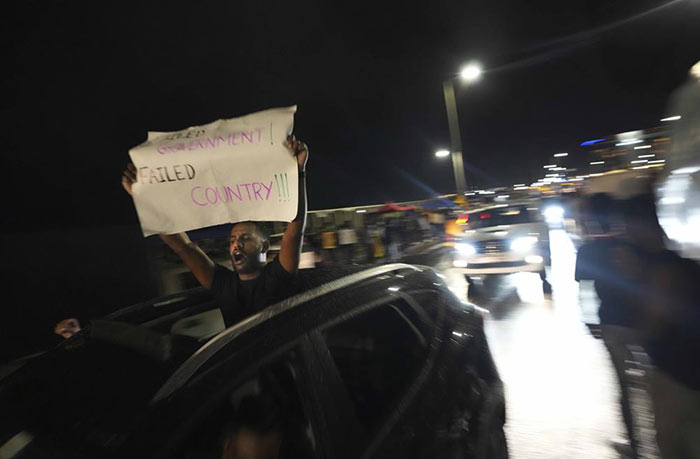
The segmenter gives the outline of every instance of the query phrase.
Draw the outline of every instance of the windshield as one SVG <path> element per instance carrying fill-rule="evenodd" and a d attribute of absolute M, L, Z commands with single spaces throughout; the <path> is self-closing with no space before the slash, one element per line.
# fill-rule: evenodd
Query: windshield
<path fill-rule="evenodd" d="M 496 226 L 529 223 L 535 221 L 530 214 L 531 211 L 524 206 L 512 206 L 510 207 L 494 208 L 471 213 L 466 215 L 466 224 L 468 229 L 477 229 Z"/>

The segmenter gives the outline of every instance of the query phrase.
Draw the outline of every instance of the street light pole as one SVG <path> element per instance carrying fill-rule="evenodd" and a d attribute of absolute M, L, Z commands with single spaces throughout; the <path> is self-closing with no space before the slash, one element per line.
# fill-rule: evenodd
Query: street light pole
<path fill-rule="evenodd" d="M 452 80 L 443 81 L 443 88 L 451 141 L 451 155 L 456 188 L 457 193 L 461 195 L 466 192 L 466 181 L 463 163 L 461 138 L 458 119 L 454 87 Z"/>

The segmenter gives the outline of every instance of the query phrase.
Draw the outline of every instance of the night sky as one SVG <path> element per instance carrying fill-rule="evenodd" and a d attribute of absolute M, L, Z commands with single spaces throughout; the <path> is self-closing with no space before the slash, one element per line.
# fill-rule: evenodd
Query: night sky
<path fill-rule="evenodd" d="M 700 3 L 696 0 L 654 1 L 572 0 L 564 2 L 320 2 L 192 2 L 188 4 L 141 2 L 23 2 L 9 15 L 14 31 L 9 37 L 10 63 L 4 70 L 6 139 L 5 148 L 5 233 L 39 228 L 94 227 L 136 223 L 133 205 L 118 183 L 129 148 L 145 140 L 146 130 L 174 130 L 272 107 L 299 104 L 295 130 L 312 148 L 308 177 L 311 209 L 415 199 L 453 190 L 451 163 L 434 158 L 436 148 L 450 147 L 441 82 L 455 76 L 463 62 L 477 58 L 487 70 L 479 84 L 457 91 L 468 184 L 483 186 L 507 185 L 535 180 L 551 153 L 575 150 L 582 140 L 654 125 L 664 113 L 669 93 L 683 82 L 691 65 L 700 58 Z"/>

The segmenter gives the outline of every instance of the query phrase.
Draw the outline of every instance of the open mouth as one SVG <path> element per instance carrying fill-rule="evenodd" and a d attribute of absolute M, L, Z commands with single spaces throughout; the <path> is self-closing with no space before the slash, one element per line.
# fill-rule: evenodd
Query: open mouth
<path fill-rule="evenodd" d="M 233 255 L 232 253 L 233 262 L 237 264 L 239 264 L 245 261 L 246 257 L 242 252 L 238 251 L 234 251 Z"/>

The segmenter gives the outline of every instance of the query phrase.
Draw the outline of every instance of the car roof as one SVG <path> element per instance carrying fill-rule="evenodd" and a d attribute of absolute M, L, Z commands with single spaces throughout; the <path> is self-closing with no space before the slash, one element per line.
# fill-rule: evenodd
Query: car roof
<path fill-rule="evenodd" d="M 321 270 L 310 275 L 300 275 L 300 283 L 305 290 L 300 293 L 268 307 L 257 313 L 227 328 L 212 338 L 187 359 L 170 377 L 156 393 L 150 403 L 155 403 L 168 397 L 185 385 L 190 378 L 212 357 L 220 350 L 244 333 L 262 324 L 283 313 L 310 301 L 338 290 L 377 276 L 396 271 L 405 270 L 420 272 L 427 270 L 433 272 L 432 268 L 400 263 L 395 263 L 364 269 L 357 267 L 340 268 L 329 270 Z"/>
<path fill-rule="evenodd" d="M 465 213 L 476 213 L 486 211 L 491 211 L 504 208 L 513 207 L 532 206 L 536 206 L 538 203 L 532 201 L 528 202 L 516 201 L 518 202 L 512 202 L 493 205 L 478 208 L 470 209 Z"/>

